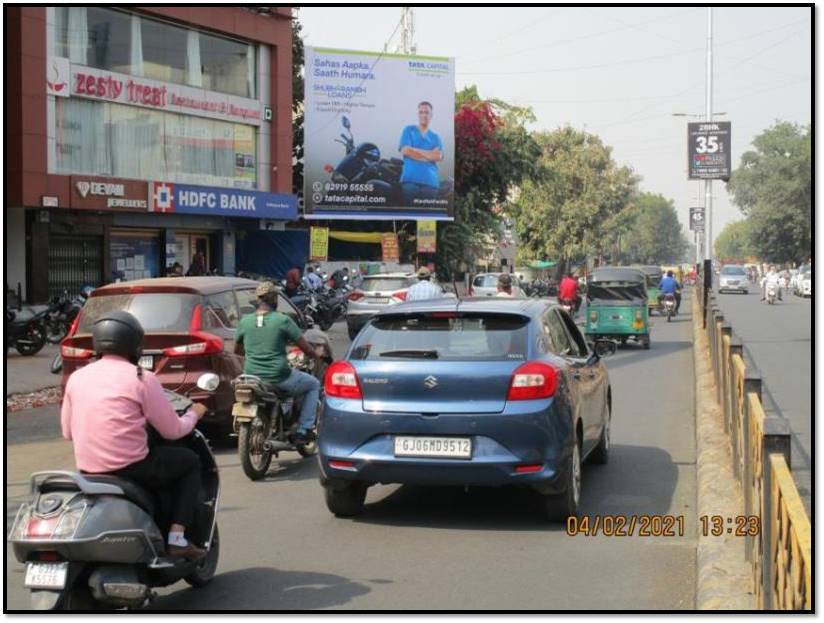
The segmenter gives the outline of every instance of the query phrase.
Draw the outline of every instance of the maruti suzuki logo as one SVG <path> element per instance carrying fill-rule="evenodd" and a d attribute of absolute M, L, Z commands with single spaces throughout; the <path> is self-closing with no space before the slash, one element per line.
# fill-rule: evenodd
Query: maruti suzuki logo
<path fill-rule="evenodd" d="M 424 379 L 424 385 L 429 389 L 433 389 L 438 386 L 438 381 L 436 377 L 430 375 Z"/>

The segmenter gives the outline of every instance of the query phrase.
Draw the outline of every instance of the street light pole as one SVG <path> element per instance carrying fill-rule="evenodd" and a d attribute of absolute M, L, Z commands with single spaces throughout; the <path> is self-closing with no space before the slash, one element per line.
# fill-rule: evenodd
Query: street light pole
<path fill-rule="evenodd" d="M 713 73 L 712 62 L 712 28 L 713 24 L 712 7 L 707 7 L 707 47 L 706 70 L 706 122 L 711 122 L 713 117 L 712 106 Z M 706 214 L 705 229 L 706 240 L 704 258 L 712 260 L 713 256 L 713 239 L 712 188 L 712 181 L 708 178 L 705 182 L 705 210 Z"/>

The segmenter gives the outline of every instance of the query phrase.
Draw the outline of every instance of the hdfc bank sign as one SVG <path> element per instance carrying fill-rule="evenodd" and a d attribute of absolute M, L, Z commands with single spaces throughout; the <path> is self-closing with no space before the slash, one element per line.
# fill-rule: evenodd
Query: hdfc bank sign
<path fill-rule="evenodd" d="M 200 116 L 254 125 L 262 124 L 262 107 L 260 101 L 205 90 L 187 86 L 134 77 L 118 73 L 72 64 L 65 58 L 50 57 L 47 61 L 47 93 L 54 96 L 87 98 Z"/>

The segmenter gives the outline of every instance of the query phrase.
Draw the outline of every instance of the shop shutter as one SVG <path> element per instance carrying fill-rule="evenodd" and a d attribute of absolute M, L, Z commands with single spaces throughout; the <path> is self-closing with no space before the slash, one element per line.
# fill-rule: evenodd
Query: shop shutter
<path fill-rule="evenodd" d="M 51 235 L 49 242 L 49 296 L 59 296 L 66 289 L 72 297 L 79 292 L 83 286 L 89 285 L 96 287 L 103 284 L 103 236 Z"/>

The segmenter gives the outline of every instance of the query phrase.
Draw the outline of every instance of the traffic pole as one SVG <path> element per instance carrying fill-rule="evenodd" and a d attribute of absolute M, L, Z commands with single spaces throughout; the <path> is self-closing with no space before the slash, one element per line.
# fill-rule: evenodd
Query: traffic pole
<path fill-rule="evenodd" d="M 712 34 L 713 20 L 712 7 L 707 7 L 707 14 L 706 86 L 706 120 L 709 124 L 713 118 L 712 105 L 713 76 L 712 63 Z M 713 249 L 713 241 L 712 234 L 713 230 L 712 195 L 712 180 L 708 179 L 705 182 L 705 234 L 706 238 L 704 258 L 712 260 L 714 254 Z"/>

